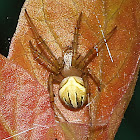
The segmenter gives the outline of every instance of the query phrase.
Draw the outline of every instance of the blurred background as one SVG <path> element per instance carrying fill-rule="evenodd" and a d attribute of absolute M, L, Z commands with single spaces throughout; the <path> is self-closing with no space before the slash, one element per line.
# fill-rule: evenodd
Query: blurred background
<path fill-rule="evenodd" d="M 0 53 L 5 56 L 7 56 L 11 39 L 15 31 L 17 25 L 18 19 L 21 9 L 22 6 L 25 0 L 0 0 Z M 139 73 L 139 78 L 136 85 L 134 94 L 130 103 L 127 109 L 121 124 L 115 138 L 115 140 L 140 140 L 140 75 Z"/>

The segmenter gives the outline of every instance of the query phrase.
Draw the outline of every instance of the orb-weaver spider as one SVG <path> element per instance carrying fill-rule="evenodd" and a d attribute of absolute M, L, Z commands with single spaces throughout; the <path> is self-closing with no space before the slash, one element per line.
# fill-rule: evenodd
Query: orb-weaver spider
<path fill-rule="evenodd" d="M 87 66 L 97 54 L 98 53 L 95 49 L 96 45 L 97 46 L 99 51 L 101 50 L 103 45 L 104 45 L 104 39 L 109 40 L 115 31 L 117 27 L 113 28 L 113 30 L 107 34 L 105 38 L 101 39 L 97 44 L 90 49 L 84 57 L 79 54 L 78 54 L 77 50 L 78 46 L 78 38 L 80 26 L 81 16 L 82 18 L 82 12 L 79 16 L 76 27 L 75 28 L 74 34 L 74 38 L 72 42 L 72 47 L 67 47 L 67 48 L 64 52 L 63 57 L 58 60 L 56 58 L 45 42 L 39 34 L 31 19 L 26 10 L 25 11 L 25 16 L 33 34 L 37 44 L 37 49 L 34 47 L 31 41 L 29 41 L 29 44 L 31 48 L 32 52 L 34 58 L 50 72 L 48 83 L 48 87 L 50 95 L 50 101 L 52 105 L 52 107 L 56 106 L 54 102 L 53 85 L 53 81 L 57 81 L 60 85 L 59 96 L 63 104 L 64 104 L 70 108 L 77 109 L 83 107 L 88 102 L 89 92 L 88 82 L 87 81 L 88 77 L 90 77 L 94 82 L 98 88 L 99 91 L 101 91 L 101 85 L 100 81 L 95 75 L 91 75 L 87 68 Z"/>

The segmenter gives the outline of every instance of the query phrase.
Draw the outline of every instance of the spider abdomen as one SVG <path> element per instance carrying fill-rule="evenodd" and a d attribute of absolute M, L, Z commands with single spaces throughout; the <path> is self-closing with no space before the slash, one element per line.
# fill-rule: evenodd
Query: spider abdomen
<path fill-rule="evenodd" d="M 87 99 L 86 89 L 84 85 L 83 79 L 81 77 L 73 76 L 69 76 L 71 77 L 67 77 L 63 79 L 60 85 L 59 95 L 62 102 L 66 104 L 68 106 L 76 109 L 82 107 L 85 103 Z"/>

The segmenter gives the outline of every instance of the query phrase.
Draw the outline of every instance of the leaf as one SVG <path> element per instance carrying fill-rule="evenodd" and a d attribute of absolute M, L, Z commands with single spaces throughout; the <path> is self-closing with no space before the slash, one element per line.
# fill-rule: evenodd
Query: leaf
<path fill-rule="evenodd" d="M 57 58 L 61 57 L 63 48 L 71 44 L 73 37 L 73 33 L 77 18 L 81 11 L 83 14 L 80 32 L 79 43 L 79 47 L 78 51 L 84 56 L 89 49 L 103 37 L 102 32 L 103 30 L 105 35 L 117 25 L 117 31 L 108 42 L 109 48 L 114 61 L 111 62 L 106 46 L 102 50 L 89 66 L 91 74 L 95 73 L 105 87 L 103 88 L 101 93 L 99 93 L 96 86 L 91 80 L 89 81 L 91 96 L 93 99 L 91 106 L 91 119 L 89 120 L 88 106 L 78 111 L 74 112 L 67 109 L 62 105 L 57 96 L 55 102 L 69 122 L 77 123 L 77 126 L 83 124 L 85 129 L 87 124 L 89 126 L 90 121 L 92 120 L 93 127 L 89 130 L 90 139 L 113 139 L 118 128 L 126 108 L 131 98 L 137 77 L 139 61 L 140 48 L 138 44 L 139 35 L 138 33 L 139 29 L 138 24 L 139 24 L 138 15 L 138 1 L 125 0 L 123 1 L 93 1 L 95 2 L 87 1 L 53 1 L 55 0 L 47 1 L 30 1 L 25 2 L 24 7 L 28 12 L 40 34 L 51 49 Z M 24 9 L 22 9 L 17 29 L 11 44 L 9 56 L 10 60 L 26 69 L 30 75 L 34 77 L 37 81 L 47 89 L 47 81 L 49 73 L 33 59 L 28 42 L 30 40 L 35 43 L 30 29 L 24 15 Z M 61 125 L 66 137 L 69 137 L 67 133 L 68 126 L 71 126 L 72 129 L 76 129 L 70 124 L 66 125 Z M 58 87 L 56 84 L 53 92 L 57 95 Z M 87 134 L 85 130 L 83 130 L 84 134 Z M 74 137 L 77 136 L 74 132 Z"/>
<path fill-rule="evenodd" d="M 0 87 L 1 91 L 0 100 L 0 112 L 1 118 L 0 117 L 1 126 L 2 130 L 3 128 L 3 133 L 8 133 L 5 135 L 0 135 L 2 140 L 2 138 L 4 138 L 15 136 L 18 134 L 20 140 L 21 138 L 28 139 L 30 138 L 35 139 L 39 137 L 43 139 L 46 135 L 47 134 L 43 135 L 43 131 L 48 134 L 48 138 L 50 137 L 51 133 L 49 133 L 50 129 L 48 128 L 53 128 L 55 125 L 55 121 L 52 109 L 50 105 L 49 95 L 45 88 L 42 86 L 23 69 L 20 67 L 12 63 L 5 58 L 0 55 L 0 72 L 1 70 L 0 77 L 1 83 Z M 24 131 L 28 131 L 25 134 Z M 38 134 L 39 135 L 34 135 L 34 134 Z"/>

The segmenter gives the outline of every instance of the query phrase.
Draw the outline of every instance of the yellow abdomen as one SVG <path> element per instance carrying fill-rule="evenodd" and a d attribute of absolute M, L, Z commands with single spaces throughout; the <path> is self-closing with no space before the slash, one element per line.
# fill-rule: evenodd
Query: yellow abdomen
<path fill-rule="evenodd" d="M 84 83 L 82 78 L 81 77 L 73 76 L 69 76 L 71 77 L 64 78 L 61 83 L 60 86 L 59 94 L 60 98 L 62 101 L 63 102 L 68 106 L 77 109 L 75 108 L 79 108 L 83 106 L 87 99 L 86 88 L 84 87 Z"/>

